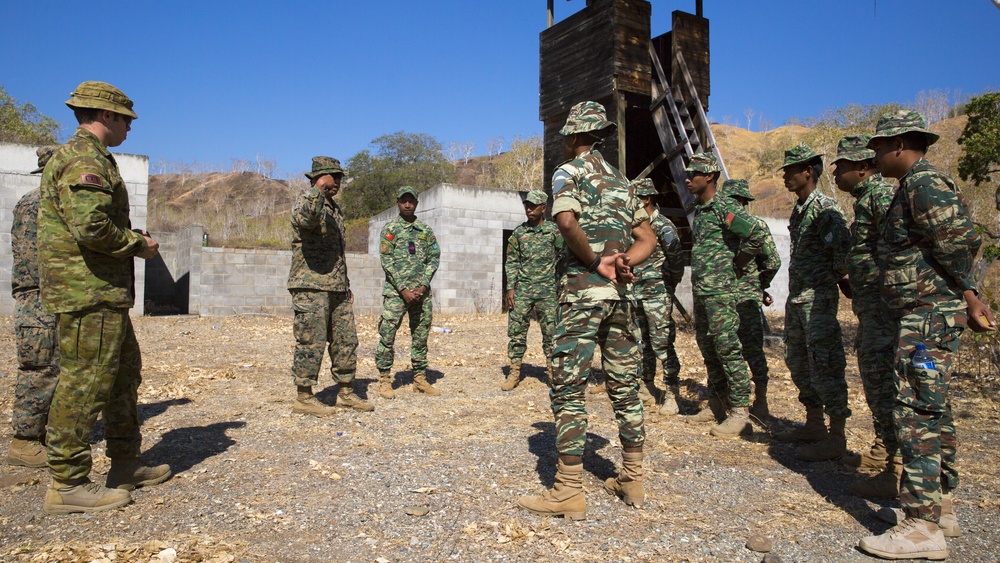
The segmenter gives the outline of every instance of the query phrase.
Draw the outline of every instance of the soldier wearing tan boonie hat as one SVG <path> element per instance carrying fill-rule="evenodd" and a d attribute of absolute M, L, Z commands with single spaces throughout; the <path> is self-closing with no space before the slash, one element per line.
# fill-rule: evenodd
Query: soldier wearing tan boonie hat
<path fill-rule="evenodd" d="M 133 101 L 126 96 L 121 90 L 108 83 L 96 81 L 84 81 L 71 94 L 71 98 L 64 103 L 73 110 L 87 108 L 107 110 L 126 116 L 134 120 L 139 118 L 133 109 Z"/>

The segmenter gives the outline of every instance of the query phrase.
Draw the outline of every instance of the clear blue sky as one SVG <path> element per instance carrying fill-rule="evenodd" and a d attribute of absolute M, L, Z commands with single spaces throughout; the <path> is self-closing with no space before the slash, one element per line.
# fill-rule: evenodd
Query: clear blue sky
<path fill-rule="evenodd" d="M 73 116 L 63 104 L 79 81 L 102 80 L 117 85 L 135 100 L 139 117 L 121 150 L 163 160 L 222 164 L 259 154 L 278 162 L 279 175 L 307 170 L 311 156 L 324 153 L 346 160 L 381 135 L 397 131 L 430 134 L 445 146 L 452 142 L 476 142 L 476 154 L 484 154 L 490 138 L 541 135 L 538 117 L 538 35 L 546 26 L 546 0 L 192 1 L 106 2 L 0 0 L 0 82 L 15 97 L 63 123 L 65 136 L 72 132 Z M 971 94 L 1000 89 L 1000 10 L 989 0 L 704 0 L 705 14 L 711 21 L 712 91 L 709 118 L 745 121 L 744 110 L 751 107 L 773 125 L 851 103 L 907 102 L 922 90 L 945 89 Z M 672 10 L 694 11 L 695 0 L 653 0 L 653 35 L 668 31 Z M 554 0 L 558 21 L 585 7 L 585 0 Z"/>

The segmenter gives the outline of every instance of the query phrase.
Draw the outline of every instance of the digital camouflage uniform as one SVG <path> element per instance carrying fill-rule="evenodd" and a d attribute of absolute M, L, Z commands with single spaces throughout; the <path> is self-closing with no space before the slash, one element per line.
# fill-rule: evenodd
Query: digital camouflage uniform
<path fill-rule="evenodd" d="M 340 384 L 350 384 L 355 378 L 358 341 L 351 298 L 345 253 L 346 227 L 343 213 L 339 206 L 313 185 L 296 197 L 291 217 L 293 233 L 292 244 L 292 261 L 287 286 L 291 294 L 294 313 L 293 331 L 296 343 L 292 369 L 292 375 L 297 386 L 311 387 L 317 384 L 325 347 L 329 351 L 333 380 Z M 338 160 L 327 157 L 315 157 L 313 161 L 313 171 L 306 176 L 315 179 L 325 174 L 344 173 Z"/>
<path fill-rule="evenodd" d="M 815 189 L 803 203 L 797 203 L 791 215 L 789 227 L 791 242 L 789 270 L 789 291 L 785 311 L 785 360 L 799 393 L 798 399 L 807 408 L 822 407 L 831 418 L 846 419 L 851 413 L 848 404 L 848 393 L 845 375 L 846 362 L 841 329 L 837 316 L 839 297 L 838 281 L 847 274 L 846 257 L 850 242 L 850 235 L 842 212 L 834 199 Z M 782 168 L 822 157 L 802 143 L 785 152 L 785 162 Z"/>
<path fill-rule="evenodd" d="M 398 216 L 386 224 L 380 234 L 380 259 L 385 278 L 383 289 L 383 308 L 378 326 L 380 339 L 376 352 L 376 367 L 381 373 L 391 370 L 394 358 L 394 341 L 404 314 L 408 316 L 412 338 L 411 349 L 411 366 L 414 372 L 424 372 L 427 368 L 427 342 L 432 320 L 432 296 L 430 290 L 430 283 L 439 266 L 440 249 L 434 234 L 430 227 L 417 218 L 411 223 Z M 422 286 L 429 287 L 424 297 L 408 307 L 400 294 L 403 289 L 412 290 Z M 407 192 L 416 197 L 416 190 L 407 186 L 397 192 L 397 200 Z"/>
<path fill-rule="evenodd" d="M 526 351 L 526 344 L 531 315 L 536 315 L 542 337 L 542 346 L 545 357 L 550 360 L 552 353 L 552 336 L 556 322 L 556 262 L 562 253 L 563 239 L 554 223 L 543 219 L 540 225 L 534 226 L 527 222 L 518 226 L 508 239 L 505 267 L 508 287 L 514 291 L 514 307 L 509 310 L 508 333 L 508 356 L 511 364 L 520 363 Z M 546 203 L 547 197 L 544 191 L 534 190 L 527 195 L 527 201 L 536 205 Z"/>

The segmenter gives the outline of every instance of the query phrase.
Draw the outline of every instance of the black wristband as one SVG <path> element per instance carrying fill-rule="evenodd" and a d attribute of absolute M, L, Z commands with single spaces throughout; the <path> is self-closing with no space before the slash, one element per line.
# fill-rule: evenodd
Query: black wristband
<path fill-rule="evenodd" d="M 594 261 L 588 266 L 588 270 L 591 272 L 596 272 L 601 262 L 601 257 L 600 255 L 596 255 Z"/>

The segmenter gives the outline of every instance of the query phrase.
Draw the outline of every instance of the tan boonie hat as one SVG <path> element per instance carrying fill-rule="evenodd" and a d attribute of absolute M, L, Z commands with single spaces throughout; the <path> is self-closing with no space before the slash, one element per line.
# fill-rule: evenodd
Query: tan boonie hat
<path fill-rule="evenodd" d="M 397 190 L 396 197 L 397 200 L 401 199 L 404 195 L 408 194 L 412 195 L 416 199 L 418 199 L 418 194 L 417 190 L 413 187 L 409 186 L 403 186 Z"/>
<path fill-rule="evenodd" d="M 871 138 L 871 135 L 865 134 L 859 135 L 849 135 L 840 140 L 838 144 L 836 156 L 831 163 L 835 163 L 841 160 L 856 161 L 863 161 L 873 159 L 875 155 L 874 151 L 866 147 Z"/>
<path fill-rule="evenodd" d="M 707 153 L 703 152 L 694 154 L 691 158 L 689 165 L 685 169 L 686 173 L 698 172 L 703 173 L 721 172 L 721 167 L 719 166 L 717 158 L 714 153 Z"/>
<path fill-rule="evenodd" d="M 105 82 L 93 81 L 84 81 L 71 94 L 71 98 L 64 103 L 71 108 L 91 108 L 107 110 L 136 119 L 137 115 L 133 110 L 133 102 L 119 89 Z"/>
<path fill-rule="evenodd" d="M 339 161 L 334 158 L 326 156 L 317 156 L 312 159 L 312 171 L 304 174 L 309 180 L 314 180 L 325 174 L 343 174 L 344 172 Z"/>
<path fill-rule="evenodd" d="M 547 203 L 548 197 L 545 191 L 539 190 L 530 190 L 526 195 L 524 201 L 536 205 Z"/>
<path fill-rule="evenodd" d="M 878 121 L 875 134 L 868 143 L 869 148 L 875 139 L 895 137 L 910 132 L 920 132 L 926 136 L 928 146 L 932 145 L 939 139 L 939 135 L 928 130 L 926 121 L 920 113 L 912 110 L 899 110 L 882 116 Z"/>
<path fill-rule="evenodd" d="M 721 191 L 725 196 L 732 198 L 741 198 L 751 202 L 756 198 L 750 193 L 748 181 L 744 179 L 731 179 L 725 181 L 722 186 Z"/>
<path fill-rule="evenodd" d="M 46 164 L 51 158 L 58 146 L 54 145 L 42 146 L 36 150 L 37 162 L 37 168 L 30 173 L 32 174 L 38 174 L 43 172 Z"/>
<path fill-rule="evenodd" d="M 792 148 L 784 151 L 784 161 L 782 166 L 778 170 L 797 164 L 809 162 L 817 158 L 822 158 L 823 154 L 815 152 L 811 147 L 801 142 Z"/>
<path fill-rule="evenodd" d="M 653 196 L 659 194 L 653 184 L 652 180 L 648 178 L 643 178 L 641 179 L 634 180 L 630 183 L 635 187 L 634 192 L 636 196 Z"/>
<path fill-rule="evenodd" d="M 558 132 L 562 135 L 566 136 L 578 133 L 593 132 L 599 136 L 608 136 L 616 129 L 616 124 L 607 120 L 606 110 L 601 103 L 586 100 L 575 105 L 570 110 L 565 126 Z"/>

